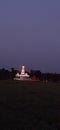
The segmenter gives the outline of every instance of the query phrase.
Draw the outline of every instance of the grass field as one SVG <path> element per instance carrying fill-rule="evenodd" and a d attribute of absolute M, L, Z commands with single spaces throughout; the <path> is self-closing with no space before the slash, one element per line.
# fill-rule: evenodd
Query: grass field
<path fill-rule="evenodd" d="M 20 82 L 22 81 L 0 81 L 0 129 L 9 130 L 22 130 L 20 129 L 27 130 L 56 130 L 60 129 L 60 83 L 46 83 L 26 81 Z"/>

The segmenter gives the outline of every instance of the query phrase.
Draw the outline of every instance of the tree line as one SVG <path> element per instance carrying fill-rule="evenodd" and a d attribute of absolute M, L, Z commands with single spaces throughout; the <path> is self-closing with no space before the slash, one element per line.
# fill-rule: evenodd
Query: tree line
<path fill-rule="evenodd" d="M 30 72 L 27 72 L 30 76 L 31 79 L 34 80 L 46 81 L 46 82 L 50 81 L 55 82 L 60 82 L 60 74 L 54 73 L 43 73 L 39 70 L 30 70 Z M 19 72 L 19 71 L 13 68 L 10 69 L 12 70 L 8 70 L 4 68 L 0 69 L 0 80 L 13 80 L 17 72 Z"/>

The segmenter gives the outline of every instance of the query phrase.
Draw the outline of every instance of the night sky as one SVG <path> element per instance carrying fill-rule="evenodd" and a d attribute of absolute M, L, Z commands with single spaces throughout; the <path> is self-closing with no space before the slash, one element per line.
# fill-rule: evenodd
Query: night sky
<path fill-rule="evenodd" d="M 10 68 L 14 67 L 18 69 L 20 69 L 20 65 L 24 64 L 25 65 L 27 70 L 34 69 L 39 69 L 43 72 L 53 72 L 60 73 L 60 0 L 0 0 L 0 68 L 6 67 L 4 68 Z"/>

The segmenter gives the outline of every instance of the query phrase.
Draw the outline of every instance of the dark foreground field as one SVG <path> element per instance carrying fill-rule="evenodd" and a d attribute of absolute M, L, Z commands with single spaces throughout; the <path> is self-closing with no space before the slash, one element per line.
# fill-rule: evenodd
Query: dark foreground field
<path fill-rule="evenodd" d="M 0 129 L 7 130 L 40 130 L 59 130 L 60 128 L 60 84 L 58 83 L 45 83 L 35 82 L 27 81 L 29 82 L 13 81 L 0 81 Z"/>

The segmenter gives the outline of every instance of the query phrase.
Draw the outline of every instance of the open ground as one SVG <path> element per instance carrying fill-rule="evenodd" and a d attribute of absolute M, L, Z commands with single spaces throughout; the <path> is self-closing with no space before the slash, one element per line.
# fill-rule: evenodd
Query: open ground
<path fill-rule="evenodd" d="M 0 81 L 0 125 L 1 129 L 15 130 L 17 129 L 32 130 L 36 130 L 40 129 L 43 130 L 48 129 L 48 130 L 52 129 L 55 130 L 60 129 L 60 83 L 44 83 L 40 82 L 26 81 Z"/>

